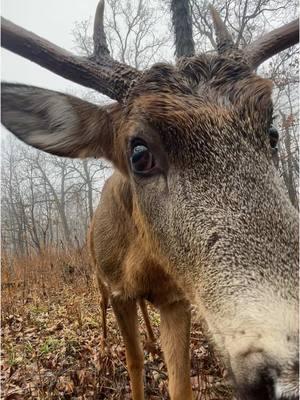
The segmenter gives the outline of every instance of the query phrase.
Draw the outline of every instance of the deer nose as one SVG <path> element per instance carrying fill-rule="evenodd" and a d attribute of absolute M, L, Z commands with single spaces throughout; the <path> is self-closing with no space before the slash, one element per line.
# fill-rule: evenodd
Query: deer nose
<path fill-rule="evenodd" d="M 256 379 L 246 383 L 245 385 L 241 385 L 239 393 L 240 395 L 239 400 L 277 400 L 275 392 L 275 382 L 274 375 L 273 371 L 265 370 L 256 375 Z"/>
<path fill-rule="evenodd" d="M 258 367 L 252 364 L 252 368 L 242 375 L 238 385 L 239 399 L 242 400 L 299 400 L 299 361 L 297 357 L 292 361 L 288 362 L 284 365 L 280 366 L 269 362 L 260 363 Z"/>

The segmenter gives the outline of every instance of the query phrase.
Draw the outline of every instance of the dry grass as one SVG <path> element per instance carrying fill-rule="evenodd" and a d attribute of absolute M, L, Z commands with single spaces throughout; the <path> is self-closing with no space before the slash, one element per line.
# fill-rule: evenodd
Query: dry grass
<path fill-rule="evenodd" d="M 130 399 L 130 391 L 123 344 L 111 308 L 108 313 L 108 327 L 109 337 L 107 343 L 103 343 L 101 335 L 101 327 L 99 295 L 86 254 L 73 251 L 72 253 L 58 253 L 50 250 L 41 256 L 35 256 L 25 259 L 2 259 L 2 348 L 1 359 L 2 398 L 7 400 L 24 399 Z M 216 358 L 203 334 L 199 324 L 193 324 L 191 339 L 191 378 L 196 399 L 232 399 L 230 391 L 223 382 L 223 375 Z M 158 339 L 157 350 L 154 354 L 149 353 L 145 346 L 145 383 L 147 398 L 154 400 L 168 399 L 167 388 L 167 374 Z M 151 321 L 157 338 L 159 338 L 159 315 L 154 309 L 150 308 Z M 141 339 L 145 344 L 145 331 L 141 319 Z"/>

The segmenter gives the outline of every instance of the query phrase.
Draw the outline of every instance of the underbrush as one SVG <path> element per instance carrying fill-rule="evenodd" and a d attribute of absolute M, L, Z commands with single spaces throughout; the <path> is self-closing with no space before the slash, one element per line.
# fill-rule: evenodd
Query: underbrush
<path fill-rule="evenodd" d="M 126 367 L 124 347 L 112 310 L 108 310 L 108 338 L 105 344 L 102 338 L 100 297 L 89 259 L 85 251 L 59 252 L 49 248 L 41 255 L 12 259 L 2 255 L 2 313 L 1 317 L 2 331 L 1 369 L 2 399 L 10 400 L 29 399 L 130 399 L 129 381 Z M 194 323 L 192 327 L 191 340 L 191 379 L 196 399 L 232 399 L 230 391 L 224 382 L 224 374 L 199 324 Z M 167 388 L 167 373 L 159 342 L 159 314 L 149 305 L 150 316 L 157 341 L 156 350 L 151 352 L 144 345 L 145 363 L 145 384 L 146 398 L 154 400 L 168 399 Z M 140 315 L 140 331 L 142 341 L 145 345 L 146 337 L 142 318 Z"/>

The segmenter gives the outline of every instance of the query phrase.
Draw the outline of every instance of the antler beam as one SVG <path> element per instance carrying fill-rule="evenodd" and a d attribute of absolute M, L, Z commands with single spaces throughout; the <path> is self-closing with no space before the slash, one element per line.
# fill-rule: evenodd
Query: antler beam
<path fill-rule="evenodd" d="M 96 13 L 94 35 L 95 50 L 93 59 L 77 56 L 61 48 L 33 33 L 22 28 L 8 20 L 1 18 L 1 46 L 65 78 L 89 88 L 94 89 L 120 102 L 122 102 L 133 82 L 140 77 L 140 72 L 131 67 L 113 60 L 110 56 L 106 42 L 103 25 L 103 0 L 101 0 Z"/>
<path fill-rule="evenodd" d="M 190 9 L 190 5 L 188 0 L 171 0 L 171 6 L 172 20 L 175 36 L 175 54 L 177 58 L 184 57 L 182 56 L 188 57 L 193 56 L 195 53 L 193 37 L 192 28 L 192 18 Z"/>
<path fill-rule="evenodd" d="M 269 58 L 282 51 L 299 42 L 299 19 L 297 19 L 285 25 L 266 34 L 249 45 L 244 49 L 245 53 L 249 61 L 253 68 L 257 68 L 261 63 L 265 61 Z"/>

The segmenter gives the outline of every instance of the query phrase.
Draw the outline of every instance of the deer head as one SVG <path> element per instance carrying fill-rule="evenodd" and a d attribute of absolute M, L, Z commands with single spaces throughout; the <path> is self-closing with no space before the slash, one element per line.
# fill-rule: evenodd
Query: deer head
<path fill-rule="evenodd" d="M 243 399 L 295 399 L 298 392 L 298 228 L 296 212 L 289 202 L 273 164 L 268 134 L 272 118 L 271 82 L 256 75 L 254 70 L 262 61 L 297 42 L 298 21 L 293 22 L 270 33 L 243 50 L 237 48 L 216 11 L 211 8 L 218 44 L 218 55 L 205 54 L 179 58 L 175 66 L 159 63 L 143 73 L 113 60 L 109 55 L 103 28 L 103 4 L 101 0 L 96 14 L 94 35 L 95 53 L 91 59 L 76 57 L 7 21 L 2 21 L 2 46 L 70 79 L 108 95 L 118 101 L 111 106 L 99 107 L 71 96 L 39 88 L 7 83 L 2 84 L 2 123 L 20 139 L 33 146 L 53 154 L 69 157 L 105 157 L 130 181 L 133 195 L 133 214 L 138 234 L 145 238 L 154 258 L 163 259 L 168 270 L 191 288 L 192 296 L 206 322 L 213 340 L 230 370 L 238 392 Z"/>

